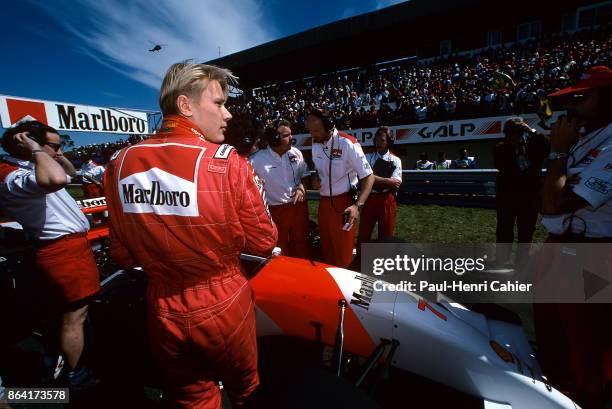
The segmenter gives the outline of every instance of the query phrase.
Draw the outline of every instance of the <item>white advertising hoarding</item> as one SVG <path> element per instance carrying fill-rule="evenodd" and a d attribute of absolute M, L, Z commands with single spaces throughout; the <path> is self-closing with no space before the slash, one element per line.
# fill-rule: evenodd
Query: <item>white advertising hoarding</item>
<path fill-rule="evenodd" d="M 395 138 L 395 144 L 415 144 L 422 143 L 463 141 L 504 138 L 502 130 L 504 122 L 512 116 L 498 116 L 492 117 L 471 119 L 406 125 L 391 126 L 392 131 Z M 372 146 L 374 134 L 378 128 L 363 128 L 361 129 L 343 131 L 352 135 L 364 146 Z M 550 130 L 540 127 L 540 118 L 535 114 L 527 114 L 521 116 L 529 126 L 544 134 L 548 134 Z M 294 145 L 300 149 L 311 149 L 312 140 L 309 134 L 296 134 L 294 138 Z M 553 123 L 562 112 L 555 112 L 549 123 Z"/>
<path fill-rule="evenodd" d="M 129 134 L 149 134 L 147 112 L 89 106 L 60 102 L 31 99 L 0 95 L 0 116 L 3 128 L 9 128 L 24 117 L 29 116 L 58 130 L 64 131 L 97 132 Z"/>

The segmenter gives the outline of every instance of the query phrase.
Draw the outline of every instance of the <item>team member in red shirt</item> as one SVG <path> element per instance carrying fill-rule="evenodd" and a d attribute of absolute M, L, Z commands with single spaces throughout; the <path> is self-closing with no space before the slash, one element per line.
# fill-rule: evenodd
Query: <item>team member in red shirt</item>
<path fill-rule="evenodd" d="M 330 117 L 320 110 L 313 110 L 307 117 L 306 124 L 313 139 L 312 152 L 313 161 L 320 177 L 321 188 L 320 189 L 321 199 L 319 204 L 318 219 L 324 261 L 330 264 L 342 267 L 348 267 L 352 260 L 352 252 L 355 236 L 354 222 L 358 219 L 361 210 L 370 193 L 374 180 L 371 168 L 365 157 L 361 147 L 354 137 L 345 133 L 337 131 Z M 361 182 L 361 191 L 355 203 L 350 191 L 356 188 L 359 181 Z"/>
<path fill-rule="evenodd" d="M 64 188 L 70 180 L 70 175 L 75 175 L 75 169 L 62 154 L 59 134 L 56 130 L 37 121 L 28 121 L 6 131 L 3 136 L 2 147 L 9 155 L 3 157 L 0 163 L 0 208 L 7 217 L 21 224 L 35 251 L 36 265 L 49 287 L 54 305 L 61 311 L 60 349 L 69 369 L 68 378 L 69 386 L 78 387 L 90 384 L 91 374 L 79 361 L 84 347 L 83 324 L 87 315 L 89 300 L 99 289 L 99 275 L 91 249 L 86 236 L 90 226 L 82 211 Z"/>
<path fill-rule="evenodd" d="M 308 205 L 305 199 L 305 188 L 303 182 L 307 181 L 309 174 L 307 165 L 300 150 L 292 146 L 291 122 L 282 119 L 277 125 L 275 132 L 270 134 L 267 148 L 261 149 L 254 154 L 249 159 L 259 177 L 264 179 L 266 198 L 273 219 L 278 229 L 279 237 L 277 246 L 282 249 L 283 255 L 302 258 L 309 258 L 308 228 L 309 224 Z"/>
<path fill-rule="evenodd" d="M 241 268 L 239 256 L 242 251 L 264 255 L 270 254 L 277 240 L 277 232 L 262 199 L 263 187 L 248 162 L 230 146 L 222 143 L 228 122 L 232 117 L 225 106 L 229 83 L 236 80 L 229 70 L 207 65 L 182 62 L 170 66 L 162 84 L 159 100 L 164 119 L 160 130 L 154 137 L 121 151 L 112 158 L 105 176 L 105 193 L 110 206 L 111 246 L 112 257 L 123 265 L 140 265 L 148 275 L 147 295 L 149 335 L 153 355 L 163 375 L 168 396 L 174 406 L 188 408 L 221 408 L 221 397 L 217 382 L 221 380 L 235 407 L 239 407 L 258 385 L 257 356 L 253 294 Z"/>

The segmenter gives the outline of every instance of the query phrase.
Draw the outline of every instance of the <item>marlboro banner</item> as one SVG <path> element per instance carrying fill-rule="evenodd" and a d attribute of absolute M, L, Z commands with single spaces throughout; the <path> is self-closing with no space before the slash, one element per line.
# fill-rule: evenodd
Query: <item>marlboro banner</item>
<path fill-rule="evenodd" d="M 502 130 L 504 122 L 512 116 L 491 117 L 430 123 L 424 123 L 408 125 L 400 125 L 390 127 L 395 138 L 395 144 L 409 144 L 462 141 L 504 138 Z M 375 132 L 379 128 L 363 128 L 361 129 L 343 131 L 352 135 L 364 146 L 372 146 Z M 548 134 L 549 130 L 542 127 L 540 118 L 535 114 L 527 114 L 521 116 L 529 126 L 544 134 Z M 309 134 L 296 134 L 294 138 L 294 145 L 300 149 L 311 149 L 312 140 Z M 554 122 L 562 112 L 555 112 L 549 122 L 550 124 Z"/>
<path fill-rule="evenodd" d="M 9 128 L 24 117 L 28 116 L 59 130 L 65 131 L 98 132 L 126 134 L 148 134 L 149 130 L 146 112 L 80 105 L 68 103 L 30 99 L 24 98 L 0 95 L 0 116 L 3 128 Z"/>

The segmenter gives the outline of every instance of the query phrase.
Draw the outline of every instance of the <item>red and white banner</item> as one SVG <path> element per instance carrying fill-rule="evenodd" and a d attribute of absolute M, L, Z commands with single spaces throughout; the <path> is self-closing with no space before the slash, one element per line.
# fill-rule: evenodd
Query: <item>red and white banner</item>
<path fill-rule="evenodd" d="M 9 128 L 23 118 L 29 116 L 58 130 L 65 131 L 94 132 L 129 134 L 148 134 L 149 130 L 147 114 L 143 112 L 128 110 L 80 105 L 60 102 L 29 99 L 25 98 L 0 95 L 0 117 L 3 128 Z"/>
<path fill-rule="evenodd" d="M 395 144 L 409 144 L 479 140 L 504 138 L 502 130 L 504 122 L 512 116 L 491 117 L 452 121 L 392 126 L 391 128 L 395 138 Z M 364 128 L 355 130 L 344 130 L 344 132 L 351 134 L 364 146 L 372 146 L 375 132 L 379 128 Z M 529 126 L 544 134 L 548 134 L 550 131 L 539 126 L 540 120 L 536 114 L 527 114 L 521 116 Z M 312 140 L 309 134 L 296 134 L 294 138 L 294 145 L 300 149 L 311 149 Z M 553 123 L 562 112 L 555 112 L 549 123 Z"/>

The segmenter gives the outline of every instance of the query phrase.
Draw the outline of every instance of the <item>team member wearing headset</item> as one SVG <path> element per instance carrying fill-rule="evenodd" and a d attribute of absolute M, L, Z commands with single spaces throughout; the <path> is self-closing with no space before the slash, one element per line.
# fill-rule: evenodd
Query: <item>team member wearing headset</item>
<path fill-rule="evenodd" d="M 281 119 L 276 125 L 276 129 L 268 134 L 268 147 L 259 150 L 251 156 L 250 160 L 258 176 L 264 180 L 265 197 L 273 219 L 278 229 L 278 241 L 277 246 L 281 248 L 283 255 L 302 258 L 309 258 L 308 227 L 309 221 L 307 201 L 305 199 L 305 188 L 309 175 L 308 167 L 300 150 L 292 146 L 291 122 Z"/>
<path fill-rule="evenodd" d="M 355 138 L 343 132 L 337 131 L 331 117 L 325 112 L 315 109 L 308 114 L 306 121 L 307 127 L 313 139 L 312 150 L 313 161 L 320 177 L 321 186 L 320 190 L 321 198 L 318 211 L 318 220 L 324 261 L 330 264 L 342 267 L 348 267 L 352 260 L 352 252 L 355 236 L 355 230 L 353 226 L 359 215 L 371 191 L 374 181 L 372 170 L 364 155 L 362 148 Z M 359 181 L 361 185 L 361 190 L 355 202 L 351 191 L 356 190 Z"/>

